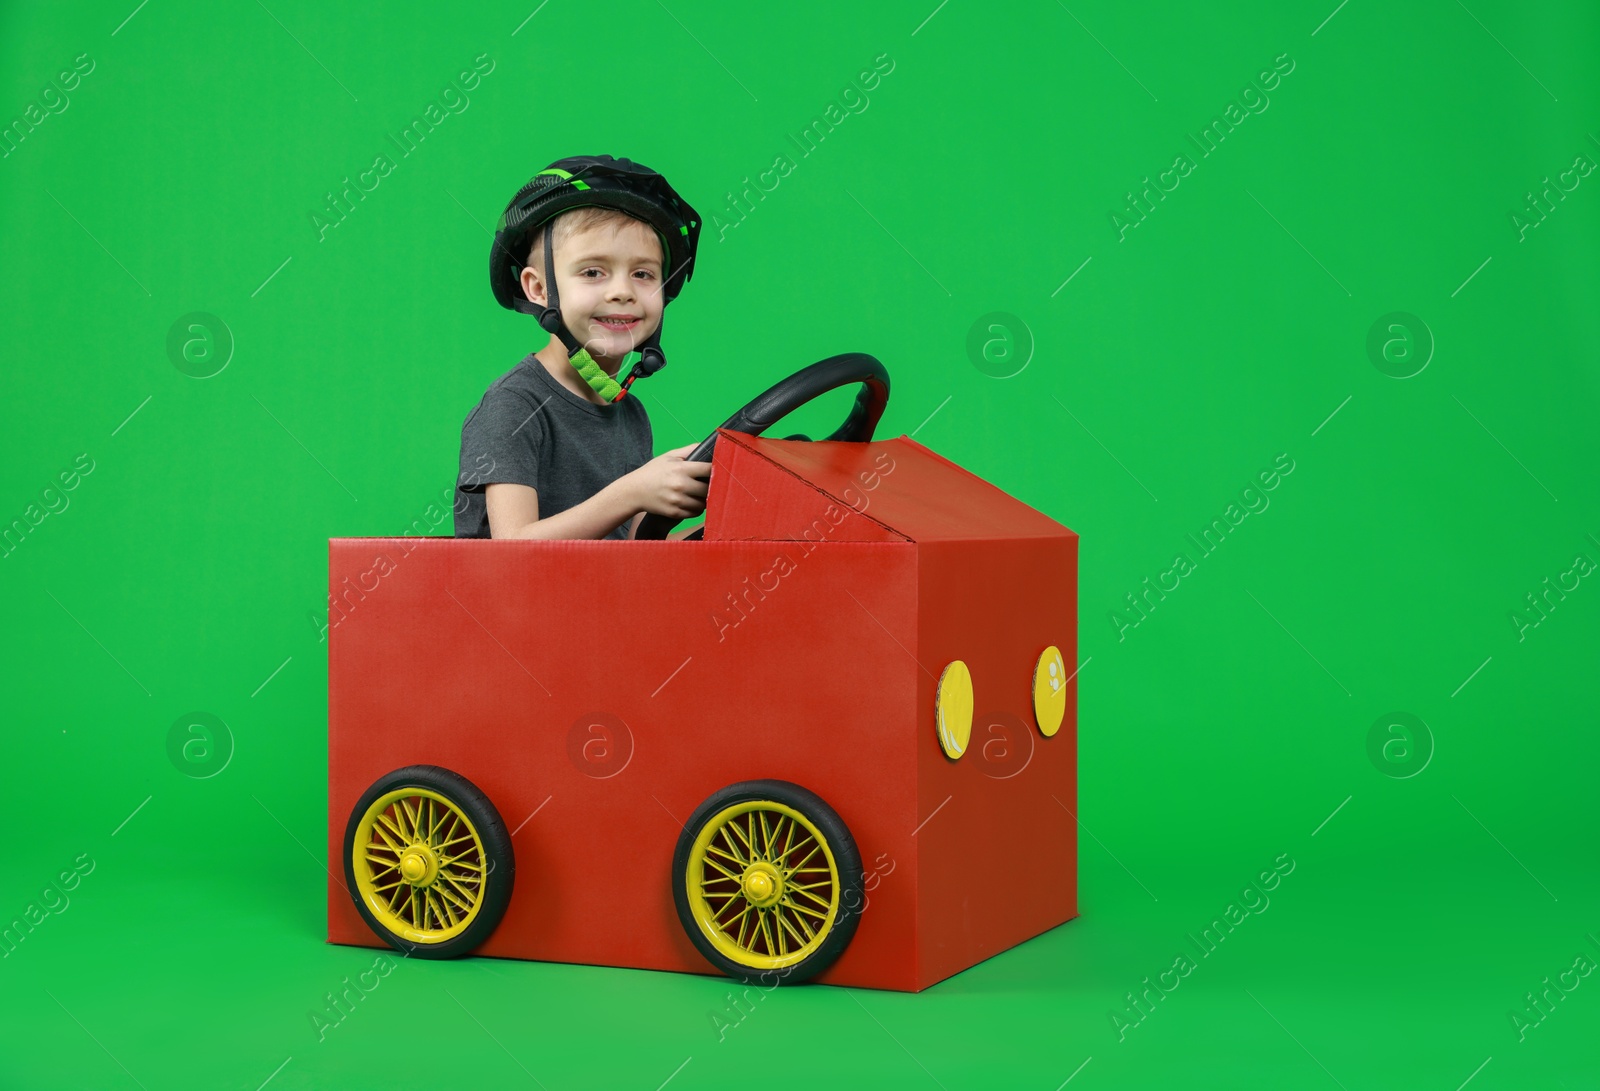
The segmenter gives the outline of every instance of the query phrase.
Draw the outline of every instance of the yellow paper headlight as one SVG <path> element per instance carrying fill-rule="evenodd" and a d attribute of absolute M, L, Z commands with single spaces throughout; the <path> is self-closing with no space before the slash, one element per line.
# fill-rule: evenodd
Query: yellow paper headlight
<path fill-rule="evenodd" d="M 971 732 L 974 703 L 971 675 L 965 663 L 960 660 L 953 660 L 944 669 L 940 676 L 937 687 L 935 707 L 939 741 L 946 755 L 952 759 L 960 758 L 969 745 Z"/>
<path fill-rule="evenodd" d="M 1037 661 L 1033 676 L 1033 704 L 1037 724 L 1043 736 L 1050 737 L 1057 733 L 1064 718 L 1066 706 L 1068 675 L 1059 649 L 1053 645 L 1046 648 Z"/>

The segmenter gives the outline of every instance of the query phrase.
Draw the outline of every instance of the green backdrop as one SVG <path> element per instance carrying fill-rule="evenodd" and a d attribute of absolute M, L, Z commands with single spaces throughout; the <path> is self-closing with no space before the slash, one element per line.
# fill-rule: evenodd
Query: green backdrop
<path fill-rule="evenodd" d="M 1600 1087 L 1600 886 L 1594 835 L 1600 516 L 1595 477 L 1600 211 L 1600 16 L 1590 4 L 1300 2 L 1219 7 L 916 0 L 743 9 L 699 2 L 332 6 L 289 0 L 229 5 L 121 2 L 0 8 L 0 224 L 8 321 L 0 468 L 8 845 L 0 883 L 0 1084 L 9 1087 L 705 1087 L 796 1079 L 841 1087 Z M 668 313 L 669 369 L 641 385 L 661 451 L 695 441 L 767 384 L 824 355 L 861 349 L 887 362 L 895 389 L 880 435 L 908 434 L 1081 533 L 1081 918 L 917 996 L 817 987 L 777 990 L 735 1023 L 721 978 L 500 961 L 406 962 L 322 1038 L 310 1017 L 373 953 L 323 944 L 326 645 L 319 639 L 328 537 L 399 534 L 448 494 L 463 415 L 537 341 L 531 321 L 496 308 L 484 280 L 488 231 L 509 193 L 554 157 L 601 152 L 631 156 L 664 172 L 708 219 L 695 280 Z M 799 414 L 800 428 L 832 427 L 845 405 L 840 392 Z M 196 712 L 214 718 L 210 744 L 170 736 Z M 1201 931 L 1230 916 L 1227 940 L 1205 955 Z"/>

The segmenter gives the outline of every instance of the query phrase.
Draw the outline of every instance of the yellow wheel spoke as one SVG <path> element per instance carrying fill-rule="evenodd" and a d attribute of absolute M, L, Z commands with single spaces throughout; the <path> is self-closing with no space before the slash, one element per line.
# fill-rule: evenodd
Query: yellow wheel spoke
<path fill-rule="evenodd" d="M 804 884 L 790 882 L 786 884 L 786 889 L 804 891 L 808 891 L 820 887 L 831 887 L 833 883 L 831 878 L 814 883 Z"/>
<path fill-rule="evenodd" d="M 825 909 L 830 908 L 833 903 L 829 900 L 821 897 L 807 890 L 796 887 L 789 887 L 793 892 L 812 900 Z"/>
<path fill-rule="evenodd" d="M 470 911 L 478 900 L 478 893 L 463 886 L 457 877 L 447 872 L 441 872 L 441 879 L 449 884 L 459 893 L 460 897 L 466 899 L 464 907 Z"/>
<path fill-rule="evenodd" d="M 373 832 L 393 851 L 398 855 L 402 852 L 407 841 L 406 837 L 398 829 L 393 822 L 388 820 L 387 815 L 380 815 L 373 827 Z M 389 831 L 393 831 L 395 837 L 391 837 Z"/>
<path fill-rule="evenodd" d="M 481 887 L 481 878 L 475 875 L 459 874 L 452 871 L 442 869 L 440 874 L 454 884 L 467 891 L 475 891 Z"/>
<path fill-rule="evenodd" d="M 789 900 L 785 899 L 779 903 L 798 912 L 807 914 L 819 920 L 826 921 L 827 914 L 823 912 L 819 912 L 811 908 Z"/>
<path fill-rule="evenodd" d="M 756 820 L 764 845 L 764 855 L 766 859 L 771 860 L 773 843 L 772 834 L 767 823 L 767 816 L 765 812 L 754 812 Z"/>
<path fill-rule="evenodd" d="M 783 814 L 774 828 L 774 844 L 781 844 L 782 848 L 777 851 L 774 857 L 774 862 L 780 862 L 788 856 L 793 850 L 796 830 L 792 817 Z"/>
<path fill-rule="evenodd" d="M 826 871 L 826 864 L 814 865 L 810 862 L 820 850 L 820 846 L 801 831 L 792 830 L 790 840 L 779 863 L 791 872 L 820 866 Z"/>
<path fill-rule="evenodd" d="M 431 823 L 428 833 L 428 838 L 431 843 L 445 819 L 453 815 L 453 809 L 447 808 L 439 808 L 439 813 L 437 819 Z"/>
<path fill-rule="evenodd" d="M 756 853 L 750 840 L 745 831 L 740 828 L 735 819 L 730 819 L 724 827 L 725 830 L 731 830 L 743 843 L 748 853 L 749 861 L 753 861 L 756 856 Z"/>
<path fill-rule="evenodd" d="M 789 921 L 786 915 L 776 910 L 774 911 L 780 930 L 780 938 L 783 930 L 787 930 L 795 939 L 797 948 L 805 947 L 811 937 L 802 937 Z"/>
<path fill-rule="evenodd" d="M 728 846 L 730 851 L 726 852 L 711 845 L 707 847 L 729 856 L 743 867 L 751 862 L 746 853 L 741 852 L 738 844 L 730 833 L 730 824 L 725 824 L 719 829 L 717 834 Z"/>
<path fill-rule="evenodd" d="M 466 853 L 458 856 L 439 861 L 441 868 L 466 868 L 480 872 L 484 870 L 481 865 L 466 861 Z"/>
<path fill-rule="evenodd" d="M 752 904 L 746 903 L 741 911 L 730 918 L 725 922 L 720 922 L 717 926 L 730 937 L 734 936 L 733 930 L 735 925 L 739 926 L 737 942 L 742 946 L 745 926 L 748 922 L 749 914 L 755 911 Z"/>
<path fill-rule="evenodd" d="M 365 854 L 365 858 L 370 864 L 379 865 L 380 870 L 375 873 L 375 877 L 383 871 L 392 870 L 398 867 L 398 861 L 375 856 L 370 851 Z"/>
<path fill-rule="evenodd" d="M 443 909 L 444 913 L 448 918 L 450 927 L 459 923 L 462 918 L 455 913 L 448 891 L 441 887 L 435 886 L 431 893 L 435 896 L 438 906 Z M 469 911 L 471 907 L 464 907 Z"/>
<path fill-rule="evenodd" d="M 404 920 L 408 920 L 415 926 L 415 888 L 408 885 L 403 888 L 404 900 L 397 900 L 391 905 L 391 909 L 395 916 Z M 405 915 L 409 909 L 409 918 Z"/>
<path fill-rule="evenodd" d="M 462 910 L 463 914 L 472 912 L 473 902 L 470 897 L 465 900 L 443 883 L 436 883 L 432 888 L 434 892 L 447 907 L 452 904 Z"/>
<path fill-rule="evenodd" d="M 726 868 L 716 861 L 706 857 L 701 861 L 706 865 L 714 868 L 728 878 L 736 882 L 740 881 L 740 876 Z"/>
<path fill-rule="evenodd" d="M 806 870 L 806 865 L 821 849 L 820 844 L 814 844 L 812 848 L 800 862 L 789 869 L 790 873 Z"/>
<path fill-rule="evenodd" d="M 395 882 L 381 886 L 377 886 L 373 888 L 373 893 L 379 893 L 399 887 L 404 883 L 404 879 L 397 879 Z"/>
<path fill-rule="evenodd" d="M 410 800 L 403 797 L 398 801 L 400 812 L 404 815 L 405 823 L 410 825 L 405 834 L 408 840 L 414 840 L 419 824 L 417 814 Z"/>
<path fill-rule="evenodd" d="M 776 953 L 770 929 L 770 915 L 763 911 L 759 918 L 759 927 L 766 946 L 766 951 L 769 956 Z"/>
<path fill-rule="evenodd" d="M 805 919 L 804 917 L 796 913 L 790 913 L 793 919 L 793 923 L 798 925 L 805 933 L 805 939 L 802 944 L 813 941 L 816 937 L 816 933 Z M 786 903 L 784 907 L 792 910 L 794 907 Z M 788 922 L 788 916 L 783 919 Z"/>
<path fill-rule="evenodd" d="M 707 851 L 716 853 L 731 861 L 736 864 L 740 865 L 741 868 L 748 865 L 749 861 L 743 859 L 714 845 L 707 845 Z"/>

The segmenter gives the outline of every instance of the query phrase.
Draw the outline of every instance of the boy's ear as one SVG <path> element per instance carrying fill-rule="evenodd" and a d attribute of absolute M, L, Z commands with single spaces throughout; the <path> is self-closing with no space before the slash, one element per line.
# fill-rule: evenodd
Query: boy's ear
<path fill-rule="evenodd" d="M 530 265 L 524 267 L 520 275 L 520 284 L 525 295 L 528 300 L 538 305 L 545 305 L 547 298 L 546 289 L 536 269 Z"/>

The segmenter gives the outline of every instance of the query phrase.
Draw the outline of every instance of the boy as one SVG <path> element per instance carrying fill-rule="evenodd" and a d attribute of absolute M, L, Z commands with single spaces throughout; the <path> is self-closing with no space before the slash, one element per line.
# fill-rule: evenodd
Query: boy
<path fill-rule="evenodd" d="M 703 512 L 711 464 L 684 460 L 693 444 L 651 459 L 652 435 L 646 410 L 627 388 L 665 364 L 659 345 L 663 311 L 692 273 L 699 217 L 657 173 L 625 159 L 600 156 L 564 158 L 540 173 L 512 199 L 501 219 L 491 254 L 491 284 L 501 305 L 535 316 L 551 335 L 548 344 L 494 382 L 463 423 L 455 508 L 456 537 L 631 539 L 645 511 L 684 519 Z M 621 385 L 615 380 L 625 356 L 638 349 L 642 357 Z"/>

